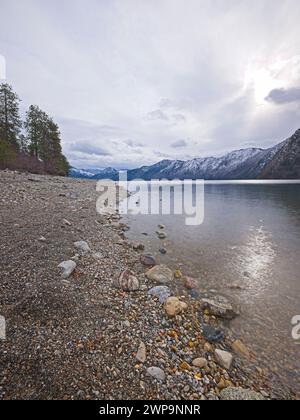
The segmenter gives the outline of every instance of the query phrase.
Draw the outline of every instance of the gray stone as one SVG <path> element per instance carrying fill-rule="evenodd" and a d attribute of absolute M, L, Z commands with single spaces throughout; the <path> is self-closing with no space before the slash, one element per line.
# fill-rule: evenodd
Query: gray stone
<path fill-rule="evenodd" d="M 208 310 L 212 316 L 213 315 L 220 318 L 231 320 L 240 314 L 236 308 L 232 307 L 234 306 L 228 301 L 228 299 L 222 296 L 216 296 L 212 298 L 206 298 L 202 299 L 203 304 L 202 305 L 203 309 L 208 309 Z"/>
<path fill-rule="evenodd" d="M 138 349 L 136 356 L 136 358 L 139 362 L 144 363 L 145 363 L 146 359 L 146 347 L 144 343 L 142 342 L 141 342 Z"/>
<path fill-rule="evenodd" d="M 83 241 L 79 241 L 74 243 L 74 247 L 78 250 L 83 253 L 87 253 L 91 251 L 91 250 L 87 242 Z"/>
<path fill-rule="evenodd" d="M 70 260 L 69 261 L 65 261 L 57 266 L 63 270 L 62 277 L 64 279 L 66 279 L 70 277 L 70 276 L 76 268 L 76 264 L 74 261 Z"/>
<path fill-rule="evenodd" d="M 160 368 L 158 367 L 149 367 L 147 370 L 148 375 L 149 375 L 159 381 L 165 381 L 166 376 L 164 371 Z"/>
<path fill-rule="evenodd" d="M 165 303 L 167 299 L 171 296 L 171 290 L 166 286 L 158 286 L 154 287 L 148 291 L 148 295 L 154 296 L 158 298 L 160 303 Z"/>
<path fill-rule="evenodd" d="M 157 265 L 149 270 L 146 274 L 146 277 L 150 280 L 154 281 L 161 284 L 166 284 L 172 282 L 174 278 L 173 272 L 170 269 L 170 268 L 165 265 Z"/>
<path fill-rule="evenodd" d="M 249 389 L 244 389 L 240 387 L 228 387 L 220 392 L 221 401 L 222 400 L 265 400 L 265 399 L 261 394 L 256 392 Z"/>

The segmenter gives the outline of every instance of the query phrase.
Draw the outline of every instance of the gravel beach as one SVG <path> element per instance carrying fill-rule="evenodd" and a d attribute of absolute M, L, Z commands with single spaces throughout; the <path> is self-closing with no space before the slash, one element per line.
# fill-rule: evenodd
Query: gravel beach
<path fill-rule="evenodd" d="M 213 302 L 202 302 L 188 293 L 178 297 L 175 285 L 171 280 L 173 273 L 165 267 L 150 268 L 141 262 L 152 264 L 150 258 L 140 258 L 144 251 L 138 244 L 131 244 L 125 237 L 126 227 L 117 215 L 103 216 L 96 213 L 96 183 L 92 181 L 25 174 L 7 171 L 0 171 L 0 314 L 6 320 L 6 340 L 0 340 L 0 399 L 95 399 L 104 400 L 171 399 L 196 400 L 293 398 L 289 391 L 271 387 L 267 372 L 255 365 L 255 355 L 250 354 L 240 341 L 234 344 L 219 331 L 218 311 Z M 192 288 L 191 281 L 186 284 Z"/>

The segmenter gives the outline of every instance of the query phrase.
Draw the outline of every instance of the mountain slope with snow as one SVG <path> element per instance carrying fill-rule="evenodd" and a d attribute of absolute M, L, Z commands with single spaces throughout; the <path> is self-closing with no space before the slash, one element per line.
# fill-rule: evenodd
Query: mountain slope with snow
<path fill-rule="evenodd" d="M 163 160 L 151 166 L 145 166 L 128 171 L 128 180 L 139 179 L 149 180 L 154 179 L 195 179 L 218 180 L 255 179 L 273 178 L 277 179 L 294 178 L 300 178 L 300 129 L 294 135 L 277 145 L 268 149 L 252 148 L 237 150 L 220 157 L 196 158 L 188 161 L 178 160 Z M 109 179 L 118 180 L 118 171 L 113 168 L 107 168 L 98 171 L 90 176 L 83 170 L 83 176 L 95 179 Z"/>

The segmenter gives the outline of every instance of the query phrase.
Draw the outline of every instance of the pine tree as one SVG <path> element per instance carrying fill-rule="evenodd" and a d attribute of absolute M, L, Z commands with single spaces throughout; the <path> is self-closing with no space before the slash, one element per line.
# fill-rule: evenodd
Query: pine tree
<path fill-rule="evenodd" d="M 69 165 L 65 157 L 62 152 L 60 133 L 58 125 L 43 111 L 37 106 L 31 105 L 27 114 L 25 125 L 26 131 L 27 133 L 28 147 L 30 154 L 44 163 L 45 171 L 50 173 L 64 175 L 68 175 L 69 171 Z"/>
<path fill-rule="evenodd" d="M 17 149 L 19 145 L 19 137 L 22 126 L 22 122 L 19 116 L 19 104 L 20 100 L 10 85 L 6 83 L 2 83 L 0 86 L 0 140 L 10 145 Z"/>

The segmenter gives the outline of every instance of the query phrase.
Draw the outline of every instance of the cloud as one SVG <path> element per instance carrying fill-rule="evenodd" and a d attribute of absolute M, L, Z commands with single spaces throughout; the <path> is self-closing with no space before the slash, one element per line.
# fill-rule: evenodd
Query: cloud
<path fill-rule="evenodd" d="M 70 145 L 70 149 L 73 154 L 77 152 L 79 152 L 82 154 L 86 155 L 90 155 L 101 156 L 101 157 L 106 156 L 112 156 L 111 152 L 110 152 L 98 145 L 94 142 L 89 144 L 86 142 L 75 142 L 71 144 Z"/>
<path fill-rule="evenodd" d="M 284 104 L 294 102 L 300 102 L 300 87 L 292 87 L 294 88 L 290 88 L 286 89 L 285 88 L 277 89 L 273 89 L 264 100 L 271 102 L 278 104 Z"/>
<path fill-rule="evenodd" d="M 90 0 L 88 9 L 84 0 L 77 0 L 71 4 L 67 1 L 11 0 L 1 2 L 2 21 L 0 27 L 0 53 L 6 60 L 8 81 L 12 83 L 22 100 L 22 107 L 27 108 L 31 104 L 37 104 L 56 120 L 61 128 L 63 149 L 73 165 L 79 167 L 93 167 L 114 166 L 121 168 L 155 163 L 159 157 L 156 150 L 163 156 L 179 159 L 219 154 L 242 147 L 246 142 L 262 147 L 269 146 L 286 138 L 299 127 L 300 45 L 299 0 L 266 0 L 259 2 L 235 0 L 218 1 L 204 0 L 161 0 L 157 7 L 157 1 L 123 0 L 106 1 Z M 186 145 L 177 142 L 173 139 L 186 139 Z M 271 106 L 272 103 L 291 105 L 287 106 Z M 255 27 L 255 31 L 249 31 L 249 27 Z"/>
<path fill-rule="evenodd" d="M 170 146 L 173 148 L 186 148 L 188 145 L 187 141 L 183 139 L 184 140 L 179 140 L 172 143 L 171 144 Z"/>
<path fill-rule="evenodd" d="M 152 111 L 148 113 L 146 118 L 150 121 L 161 120 L 168 121 L 169 119 L 169 118 L 166 113 L 159 109 Z"/>

